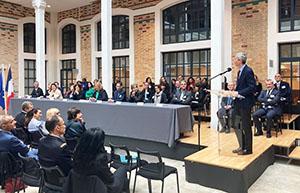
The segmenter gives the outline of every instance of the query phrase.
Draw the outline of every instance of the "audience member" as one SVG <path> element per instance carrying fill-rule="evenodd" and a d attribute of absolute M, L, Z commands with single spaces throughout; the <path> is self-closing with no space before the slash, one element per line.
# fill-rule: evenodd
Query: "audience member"
<path fill-rule="evenodd" d="M 37 158 L 36 153 L 37 155 L 37 151 L 36 149 L 32 149 L 30 150 L 21 140 L 16 137 L 11 133 L 12 129 L 14 129 L 16 125 L 16 121 L 14 119 L 11 115 L 0 115 L 0 152 L 8 152 L 10 153 L 16 157 L 18 157 L 18 153 L 19 153 L 24 156 L 27 156 Z"/>
<path fill-rule="evenodd" d="M 256 81 L 256 90 L 254 94 L 255 98 L 257 99 L 262 90 L 262 84 L 260 83 L 258 78 L 257 75 L 254 75 L 254 77 Z"/>
<path fill-rule="evenodd" d="M 171 82 L 171 93 L 169 94 L 173 95 L 173 93 L 175 93 L 176 88 L 175 83 L 176 85 L 176 79 L 172 79 Z"/>
<path fill-rule="evenodd" d="M 138 99 L 140 93 L 139 92 L 138 85 L 136 84 L 132 84 L 131 86 L 131 90 L 130 95 L 128 99 L 128 103 L 129 102 L 133 103 L 138 102 L 139 97 Z"/>
<path fill-rule="evenodd" d="M 259 119 L 263 116 L 265 116 L 266 117 L 267 125 L 266 124 L 267 130 L 267 138 L 271 138 L 271 130 L 273 118 L 276 116 L 281 115 L 281 109 L 279 105 L 280 99 L 280 93 L 275 87 L 272 80 L 268 79 L 267 81 L 266 79 L 266 86 L 267 90 L 262 91 L 258 97 L 258 101 L 261 102 L 261 108 L 257 110 L 257 111 L 253 113 L 253 120 L 255 125 L 257 129 L 257 132 L 253 135 L 256 136 L 263 135 L 262 127 L 262 123 Z"/>
<path fill-rule="evenodd" d="M 50 133 L 46 130 L 45 126 L 45 122 L 41 120 L 42 114 L 41 110 L 36 108 L 33 108 L 31 111 L 27 112 L 26 116 L 25 117 L 25 125 L 27 128 L 29 133 L 39 132 L 43 135 L 47 135 Z"/>
<path fill-rule="evenodd" d="M 222 128 L 221 128 L 220 132 L 230 133 L 230 127 L 231 129 L 233 125 L 232 122 L 233 104 L 233 97 L 229 96 L 225 96 L 227 97 L 222 97 L 221 106 L 222 107 L 218 110 L 217 115 Z M 227 86 L 229 91 L 233 91 L 235 90 L 235 86 L 234 83 L 231 82 L 227 84 Z"/>
<path fill-rule="evenodd" d="M 171 92 L 171 89 L 169 84 L 164 76 L 163 75 L 160 79 L 160 86 L 164 85 L 164 90 L 162 87 L 162 89 L 167 96 L 167 97 L 170 96 Z"/>
<path fill-rule="evenodd" d="M 192 110 L 199 110 L 204 107 L 204 101 L 206 94 L 206 92 L 202 89 L 201 85 L 197 84 L 196 84 L 194 89 L 192 93 L 192 99 L 191 106 Z"/>
<path fill-rule="evenodd" d="M 60 116 L 60 110 L 56 108 L 51 108 L 47 110 L 46 115 L 46 120 L 50 120 L 52 117 L 56 115 L 56 116 Z"/>
<path fill-rule="evenodd" d="M 63 119 L 59 116 L 54 115 L 52 118 L 46 121 L 46 129 L 48 130 L 50 134 L 41 139 L 38 148 L 38 155 L 41 166 L 47 167 L 58 166 L 64 173 L 67 176 L 69 172 L 72 167 L 72 153 L 68 150 L 67 145 L 63 136 L 65 132 L 65 125 Z"/>
<path fill-rule="evenodd" d="M 163 103 L 167 103 L 168 101 L 168 99 L 165 93 L 161 90 L 161 86 L 159 85 L 155 85 L 155 93 L 152 99 L 153 103 L 156 104 Z"/>
<path fill-rule="evenodd" d="M 153 94 L 149 88 L 149 84 L 148 82 L 144 82 L 144 87 L 142 91 L 140 93 L 138 99 L 139 97 L 138 102 L 151 103 L 152 98 L 154 94 L 154 92 Z"/>
<path fill-rule="evenodd" d="M 181 84 L 181 81 L 185 80 L 184 79 L 182 75 L 179 75 L 177 79 Z"/>
<path fill-rule="evenodd" d="M 16 121 L 16 127 L 19 128 L 25 128 L 25 117 L 26 113 L 32 110 L 33 109 L 33 105 L 32 102 L 28 101 L 24 101 L 22 104 L 21 109 L 22 107 L 22 111 L 16 115 L 15 119 Z"/>
<path fill-rule="evenodd" d="M 78 100 L 83 99 L 83 92 L 80 85 L 76 84 L 74 87 L 74 90 L 71 94 L 69 98 L 74 100 Z"/>
<path fill-rule="evenodd" d="M 70 83 L 68 90 L 66 90 L 64 94 L 64 98 L 66 98 L 71 99 L 72 97 L 72 93 L 74 93 L 74 88 L 75 90 L 74 85 L 73 83 Z"/>
<path fill-rule="evenodd" d="M 165 87 L 167 87 L 165 83 L 162 83 L 158 86 L 160 86 L 162 92 L 166 95 L 167 99 L 167 103 L 169 103 L 172 98 L 171 97 L 171 93 L 169 91 L 171 90 L 167 90 L 167 88 Z"/>
<path fill-rule="evenodd" d="M 48 97 L 51 91 L 51 87 L 52 83 L 48 83 L 47 88 L 45 93 L 45 97 Z"/>
<path fill-rule="evenodd" d="M 31 93 L 31 97 L 34 98 L 40 97 L 44 97 L 44 95 L 43 91 L 39 86 L 39 82 L 37 81 L 36 80 L 33 84 L 34 87 Z"/>
<path fill-rule="evenodd" d="M 53 99 L 61 99 L 63 98 L 62 95 L 60 88 L 59 90 L 57 84 L 53 83 L 51 85 L 51 90 L 49 94 L 48 98 Z"/>
<path fill-rule="evenodd" d="M 90 81 L 88 84 L 88 89 L 85 94 L 85 99 L 87 99 L 87 100 L 91 98 L 92 96 L 93 98 L 93 95 L 95 91 L 95 90 L 92 83 Z M 96 85 L 98 81 L 93 83 L 95 84 L 93 85 Z"/>
<path fill-rule="evenodd" d="M 155 87 L 154 89 L 155 85 L 152 81 L 151 77 L 147 77 L 145 81 L 146 82 L 147 82 L 149 86 L 148 89 L 149 89 L 151 93 L 155 93 Z"/>
<path fill-rule="evenodd" d="M 95 85 L 94 90 L 94 92 L 91 98 L 89 99 L 94 100 L 108 101 L 108 96 L 106 91 L 104 90 L 102 85 L 101 82 L 97 82 Z"/>
<path fill-rule="evenodd" d="M 190 104 L 192 100 L 191 96 L 191 92 L 190 92 L 186 89 L 187 85 L 186 81 L 182 80 L 184 81 L 181 81 L 181 86 L 179 94 L 178 92 L 174 95 L 172 100 L 171 103 L 176 104 L 186 105 L 190 105 Z"/>
<path fill-rule="evenodd" d="M 116 82 L 116 90 L 114 91 L 113 98 L 114 101 L 126 102 L 126 95 L 125 91 L 122 86 L 122 82 L 118 82 L 117 84 Z"/>
<path fill-rule="evenodd" d="M 187 81 L 187 90 L 192 92 L 195 86 L 195 81 L 193 77 L 189 77 Z"/>
<path fill-rule="evenodd" d="M 115 77 L 112 87 L 113 85 L 113 94 L 116 90 L 116 84 L 120 82 L 121 82 L 121 81 L 118 76 Z"/>
<path fill-rule="evenodd" d="M 76 173 L 80 174 L 85 176 L 94 175 L 98 176 L 101 180 L 107 187 L 109 193 L 120 193 L 123 191 L 129 192 L 129 185 L 127 177 L 127 173 L 124 166 L 119 167 L 114 173 L 111 172 L 108 163 L 107 153 L 104 147 L 105 133 L 99 128 L 91 128 L 84 133 L 80 139 L 77 147 L 74 154 L 74 169 Z"/>
<path fill-rule="evenodd" d="M 286 82 L 282 80 L 282 78 L 280 74 L 279 73 L 275 75 L 275 79 L 276 81 L 275 85 L 277 89 L 278 91 L 279 89 L 280 99 L 280 105 L 283 106 L 285 106 L 283 105 L 291 102 L 291 91 L 292 93 L 289 83 Z"/>
<path fill-rule="evenodd" d="M 67 113 L 68 116 L 67 117 L 68 120 L 66 126 L 66 130 L 64 136 L 67 139 L 78 138 L 82 137 L 81 136 L 86 130 L 82 112 L 78 108 L 74 107 L 72 108 L 70 108 Z"/>
<path fill-rule="evenodd" d="M 173 93 L 173 97 L 174 95 L 178 95 L 180 92 L 180 85 L 181 87 L 180 82 L 178 79 L 175 83 L 175 89 Z"/>

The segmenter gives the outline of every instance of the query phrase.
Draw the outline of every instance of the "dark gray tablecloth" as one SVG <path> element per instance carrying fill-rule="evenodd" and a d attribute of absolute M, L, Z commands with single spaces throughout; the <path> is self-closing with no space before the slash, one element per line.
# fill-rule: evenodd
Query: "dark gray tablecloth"
<path fill-rule="evenodd" d="M 54 107 L 59 109 L 63 118 L 67 121 L 67 110 L 72 107 L 77 107 L 82 111 L 87 128 L 98 127 L 102 128 L 107 135 L 125 137 L 146 140 L 157 142 L 166 143 L 170 148 L 174 145 L 176 140 L 179 138 L 180 132 L 192 131 L 193 121 L 193 117 L 189 106 L 185 106 L 166 104 L 162 106 L 158 106 L 151 104 L 138 105 L 134 103 L 121 103 L 121 104 L 102 102 L 104 103 L 98 103 L 86 101 L 76 101 L 70 100 L 66 101 L 60 100 L 34 99 L 12 99 L 11 101 L 9 113 L 14 116 L 21 111 L 21 104 L 26 100 L 31 101 L 36 108 L 40 108 L 44 116 L 45 116 L 47 109 Z"/>

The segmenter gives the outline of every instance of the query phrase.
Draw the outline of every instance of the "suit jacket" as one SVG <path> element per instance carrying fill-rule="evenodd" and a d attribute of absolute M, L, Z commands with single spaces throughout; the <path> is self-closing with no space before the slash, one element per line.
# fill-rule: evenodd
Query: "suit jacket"
<path fill-rule="evenodd" d="M 103 89 L 99 91 L 95 90 L 94 94 L 93 92 L 93 97 L 97 99 L 98 100 L 104 101 L 108 101 L 108 97 L 107 92 Z"/>
<path fill-rule="evenodd" d="M 175 104 L 190 105 L 190 104 L 192 100 L 192 96 L 191 92 L 186 90 L 185 91 L 179 90 L 181 91 L 174 94 L 176 95 L 174 95 L 172 100 L 171 103 Z M 181 95 L 183 95 L 182 97 L 181 99 Z"/>
<path fill-rule="evenodd" d="M 31 96 L 34 98 L 41 97 L 39 96 L 44 96 L 43 90 L 39 87 L 37 89 L 33 89 L 31 93 Z"/>
<path fill-rule="evenodd" d="M 226 106 L 230 105 L 233 106 L 233 98 L 231 97 L 222 97 L 221 106 L 223 108 Z"/>
<path fill-rule="evenodd" d="M 82 123 L 78 121 L 72 120 L 68 120 L 67 125 L 66 123 L 66 128 L 65 135 L 64 135 L 66 139 L 69 138 L 80 138 L 82 134 L 86 131 L 85 124 L 86 123 Z"/>
<path fill-rule="evenodd" d="M 118 91 L 117 89 L 115 92 L 114 90 L 113 100 L 116 101 L 126 102 L 126 94 L 124 90 Z"/>
<path fill-rule="evenodd" d="M 240 108 L 250 108 L 254 105 L 255 101 L 254 92 L 255 94 L 256 86 L 256 82 L 254 78 L 254 74 L 251 68 L 246 65 L 245 66 L 243 70 L 237 80 L 236 91 L 238 91 L 239 94 L 245 97 L 244 99 L 236 99 L 234 104 Z"/>
<path fill-rule="evenodd" d="M 126 100 L 131 103 L 135 103 L 139 101 L 139 97 L 140 93 L 138 90 L 135 94 L 135 95 L 132 94 L 133 90 L 132 92 L 131 90 L 129 98 Z"/>
<path fill-rule="evenodd" d="M 50 135 L 47 136 L 42 138 L 41 137 L 38 147 L 38 153 L 39 161 L 41 165 L 47 167 L 51 167 L 56 165 L 63 171 L 66 176 L 69 172 L 72 167 L 72 159 L 71 161 L 72 156 L 71 152 L 68 149 L 65 140 L 62 138 L 57 137 Z"/>
<path fill-rule="evenodd" d="M 291 89 L 288 83 L 283 81 L 281 81 L 278 89 L 276 82 L 275 84 L 274 84 L 279 91 L 280 96 L 281 100 L 281 101 L 285 101 L 290 102 L 291 100 Z"/>
<path fill-rule="evenodd" d="M 18 113 L 15 118 L 16 122 L 16 128 L 23 128 L 26 126 L 24 125 L 26 112 L 22 111 L 23 112 Z"/>
<path fill-rule="evenodd" d="M 146 91 L 144 88 L 140 93 L 138 98 L 138 102 L 151 103 L 152 98 L 154 94 L 154 92 L 153 94 L 151 90 L 149 90 L 147 92 L 147 97 L 146 95 Z"/>
<path fill-rule="evenodd" d="M 14 136 L 11 132 L 2 130 L 0 130 L 0 152 L 9 152 L 15 156 L 16 157 L 18 157 L 18 153 L 19 153 L 24 156 L 26 156 L 29 151 L 29 149 L 21 140 Z"/>
<path fill-rule="evenodd" d="M 262 106 L 262 108 L 267 109 L 274 109 L 278 111 L 282 111 L 281 110 L 279 106 L 280 98 L 280 92 L 276 89 L 274 88 L 268 96 L 267 91 L 268 90 L 263 90 L 258 97 L 258 101 L 261 102 Z"/>

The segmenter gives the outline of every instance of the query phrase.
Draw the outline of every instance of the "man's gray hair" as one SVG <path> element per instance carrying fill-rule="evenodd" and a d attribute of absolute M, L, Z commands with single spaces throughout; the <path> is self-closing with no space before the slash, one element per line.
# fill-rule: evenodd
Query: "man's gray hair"
<path fill-rule="evenodd" d="M 247 60 L 247 57 L 245 53 L 241 52 L 240 52 L 238 53 L 237 53 L 235 57 L 239 60 L 241 60 L 243 64 L 245 64 Z"/>
<path fill-rule="evenodd" d="M 25 101 L 23 102 L 21 107 L 23 111 L 24 111 L 29 108 L 30 105 L 33 106 L 32 102 L 28 101 Z"/>

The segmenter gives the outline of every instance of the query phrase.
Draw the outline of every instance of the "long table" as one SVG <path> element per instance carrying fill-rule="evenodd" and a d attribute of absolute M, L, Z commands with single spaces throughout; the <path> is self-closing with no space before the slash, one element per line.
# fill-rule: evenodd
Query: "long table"
<path fill-rule="evenodd" d="M 98 102 L 66 100 L 31 99 L 17 98 L 11 100 L 9 112 L 14 116 L 21 111 L 21 104 L 25 101 L 31 101 L 36 108 L 40 108 L 44 116 L 45 116 L 47 109 L 55 107 L 59 109 L 64 120 L 67 120 L 67 110 L 72 107 L 77 107 L 82 111 L 87 128 L 98 127 L 102 128 L 107 135 L 124 137 L 158 142 L 167 144 L 169 147 L 173 147 L 181 132 L 192 131 L 193 123 L 193 118 L 190 107 L 188 106 L 165 104 L 157 106 L 153 104 L 119 103 Z"/>

